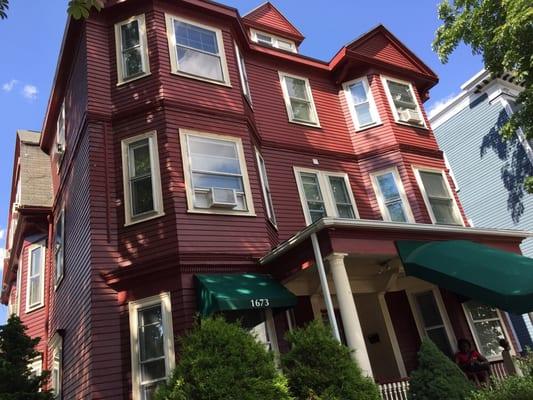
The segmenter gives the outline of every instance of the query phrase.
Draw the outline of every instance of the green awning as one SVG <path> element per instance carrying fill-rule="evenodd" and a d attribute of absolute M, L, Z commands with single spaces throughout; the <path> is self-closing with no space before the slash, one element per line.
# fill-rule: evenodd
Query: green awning
<path fill-rule="evenodd" d="M 520 314 L 533 311 L 533 259 L 493 248 L 469 241 L 458 240 L 452 241 L 409 241 L 396 241 L 396 245 L 407 274 L 427 281 L 458 294 L 513 313 Z"/>
<path fill-rule="evenodd" d="M 289 308 L 295 306 L 297 301 L 297 297 L 269 275 L 255 274 L 248 273 L 246 274 L 202 274 L 196 275 L 197 291 L 198 303 L 200 315 L 205 316 L 220 311 L 242 310 L 276 308 Z"/>

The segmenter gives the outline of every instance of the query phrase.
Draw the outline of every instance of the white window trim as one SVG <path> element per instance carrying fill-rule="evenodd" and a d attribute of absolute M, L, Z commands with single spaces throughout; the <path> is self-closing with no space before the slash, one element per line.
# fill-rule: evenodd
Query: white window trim
<path fill-rule="evenodd" d="M 381 120 L 374 99 L 368 80 L 366 76 L 346 82 L 342 84 L 342 85 L 346 100 L 348 104 L 353 123 L 356 131 L 361 131 L 381 124 Z M 366 92 L 369 104 L 370 112 L 374 120 L 373 123 L 361 126 L 359 124 L 357 114 L 355 110 L 355 105 L 350 90 L 350 86 L 358 83 L 361 82 Z"/>
<path fill-rule="evenodd" d="M 146 25 L 145 14 L 139 14 L 141 15 L 134 16 L 124 21 L 115 24 L 115 41 L 116 55 L 117 75 L 118 79 L 117 86 L 119 86 L 136 80 L 142 78 L 151 74 L 149 62 L 148 47 Z M 141 52 L 141 56 L 143 69 L 143 73 L 133 76 L 128 78 L 124 77 L 124 71 L 122 53 L 122 34 L 121 27 L 134 21 L 138 21 L 140 40 Z"/>
<path fill-rule="evenodd" d="M 482 347 L 477 332 L 475 328 L 473 319 L 470 312 L 466 306 L 464 302 L 461 305 L 473 338 L 477 348 L 481 352 Z M 508 340 L 511 345 L 511 354 L 516 355 L 516 353 L 510 339 L 511 336 L 504 321 L 504 317 L 499 309 L 495 308 L 497 313 L 498 318 L 501 325 L 506 340 Z M 504 358 L 500 355 L 501 356 L 486 357 L 488 361 L 498 361 Z M 493 308 L 495 307 L 487 306 Z"/>
<path fill-rule="evenodd" d="M 230 79 L 224 45 L 223 36 L 221 29 L 211 26 L 202 24 L 193 20 L 175 16 L 170 14 L 165 14 L 167 37 L 171 66 L 171 73 L 188 78 L 225 86 L 231 87 Z M 212 79 L 180 71 L 176 51 L 176 40 L 173 20 L 174 21 L 179 21 L 205 29 L 212 31 L 216 34 L 217 44 L 219 50 L 222 69 L 223 81 L 219 81 Z"/>
<path fill-rule="evenodd" d="M 242 140 L 240 137 L 210 133 L 181 128 L 179 131 L 182 158 L 184 173 L 186 193 L 187 199 L 188 213 L 228 215 L 249 216 L 256 217 L 246 161 L 244 153 Z M 230 141 L 235 143 L 239 160 L 244 189 L 244 193 L 246 200 L 247 210 L 229 210 L 210 208 L 211 209 L 196 208 L 194 204 L 194 190 L 190 168 L 188 143 L 187 136 L 195 136 L 203 138 L 209 138 L 217 140 Z"/>
<path fill-rule="evenodd" d="M 65 153 L 66 149 L 66 112 L 65 99 L 63 99 L 60 108 L 58 116 L 56 122 L 56 135 L 55 139 L 56 143 L 56 152 L 59 156 L 58 165 L 58 169 L 62 162 L 63 158 L 63 154 Z M 61 128 L 59 122 L 62 118 L 63 124 Z M 58 150 L 61 145 L 61 151 Z"/>
<path fill-rule="evenodd" d="M 328 178 L 330 176 L 344 178 L 345 183 L 349 198 L 354 211 L 355 219 L 360 219 L 359 214 L 348 175 L 343 172 L 335 172 L 320 170 L 298 167 L 293 167 L 300 199 L 305 218 L 306 225 L 311 225 L 313 222 L 308 207 L 303 186 L 300 177 L 300 173 L 307 173 L 316 174 L 318 178 L 320 188 L 322 195 L 327 216 L 338 217 L 338 214 Z M 328 188 L 327 192 L 324 193 L 324 188 Z"/>
<path fill-rule="evenodd" d="M 146 133 L 138 135 L 122 140 L 121 144 L 124 200 L 125 222 L 124 226 L 128 226 L 160 217 L 164 215 L 164 211 L 161 180 L 159 155 L 157 137 L 157 131 L 151 131 Z M 129 182 L 130 181 L 129 170 L 129 145 L 136 142 L 144 139 L 148 139 L 150 155 L 152 180 L 152 191 L 154 210 L 143 215 L 137 216 L 133 216 L 132 200 Z"/>
<path fill-rule="evenodd" d="M 434 297 L 450 344 L 452 352 L 454 353 L 458 351 L 457 344 L 457 340 L 443 300 L 440 291 L 437 286 L 408 290 L 406 291 L 412 314 L 414 318 L 418 333 L 421 339 L 427 337 L 426 328 L 423 321 L 415 296 L 420 293 L 432 292 Z"/>
<path fill-rule="evenodd" d="M 54 228 L 53 261 L 54 259 L 54 290 L 57 290 L 64 277 L 65 269 L 65 210 L 66 209 L 62 208 L 59 213 L 55 221 Z M 55 240 L 56 234 L 56 228 L 58 223 L 61 218 L 62 230 L 62 267 L 60 276 L 57 275 L 56 248 L 56 244 Z"/>
<path fill-rule="evenodd" d="M 57 331 L 50 340 L 50 347 L 52 354 L 51 362 L 52 362 L 51 368 L 50 383 L 54 399 L 61 399 L 62 395 L 63 357 L 63 338 Z M 59 353 L 58 370 L 58 387 L 56 388 L 53 387 L 53 373 L 56 355 L 56 353 Z"/>
<path fill-rule="evenodd" d="M 392 221 L 384 200 L 384 197 L 377 179 L 380 176 L 388 173 L 392 173 L 404 208 L 407 219 L 406 223 L 416 223 L 404 188 L 403 183 L 398 171 L 397 167 L 392 167 L 386 169 L 373 172 L 370 175 L 373 188 L 376 196 L 383 220 L 391 222 Z"/>
<path fill-rule="evenodd" d="M 139 358 L 140 354 L 138 332 L 138 311 L 144 308 L 159 304 L 161 305 L 164 340 L 165 364 L 167 377 L 169 377 L 175 366 L 174 338 L 173 333 L 171 303 L 170 292 L 166 292 L 136 301 L 129 302 L 129 315 L 132 377 L 132 392 L 133 400 L 140 400 L 141 377 L 139 366 Z"/>
<path fill-rule="evenodd" d="M 250 89 L 249 80 L 247 72 L 244 58 L 237 43 L 234 41 L 234 46 L 236 55 L 236 59 L 238 67 L 241 84 L 242 91 L 244 96 L 248 102 L 251 107 L 252 105 L 252 101 Z"/>
<path fill-rule="evenodd" d="M 415 127 L 423 129 L 428 129 L 426 121 L 422 112 L 422 108 L 419 102 L 415 91 L 413 86 L 410 82 L 395 78 L 389 76 L 381 75 L 381 79 L 394 119 L 396 123 L 408 126 Z M 423 124 L 422 125 L 412 124 L 399 120 L 398 113 L 390 92 L 387 81 L 390 81 L 398 83 L 409 86 L 412 95 Z"/>
<path fill-rule="evenodd" d="M 256 158 L 258 169 L 263 195 L 267 217 L 272 224 L 277 230 L 277 219 L 276 219 L 272 196 L 267 194 L 271 191 L 270 185 L 268 179 L 268 173 L 266 170 L 266 164 L 262 155 L 256 147 L 255 150 Z M 261 167 L 261 163 L 263 164 L 265 172 L 265 177 L 263 175 Z"/>
<path fill-rule="evenodd" d="M 422 194 L 427 211 L 433 224 L 444 225 L 437 222 L 430 202 L 421 177 L 420 175 L 420 171 L 425 172 L 440 173 L 442 177 L 444 182 L 452 201 L 453 206 L 453 210 L 455 217 L 459 222 L 459 226 L 465 226 L 465 221 L 464 221 L 455 198 L 455 194 L 450 185 L 446 175 L 445 171 L 441 169 L 428 167 L 420 166 L 413 165 L 412 167 L 417 181 L 418 186 Z"/>
<path fill-rule="evenodd" d="M 278 72 L 281 86 L 289 122 L 308 126 L 321 128 L 320 123 L 316 107 L 314 100 L 310 83 L 308 78 L 295 75 L 279 71 Z M 290 101 L 290 97 L 287 88 L 285 79 L 286 77 L 291 78 L 302 80 L 305 82 L 305 86 L 311 107 L 311 114 L 314 118 L 315 122 L 311 121 L 307 122 L 294 119 L 292 108 Z"/>
<path fill-rule="evenodd" d="M 29 247 L 27 251 L 28 253 L 27 273 L 26 286 L 26 313 L 36 310 L 44 306 L 44 297 L 45 273 L 46 247 L 43 241 L 39 243 L 34 244 Z M 41 295 L 39 301 L 35 304 L 30 304 L 31 267 L 32 263 L 32 254 L 33 250 L 38 249 L 40 248 L 42 252 L 42 256 L 40 270 L 40 277 Z"/>
<path fill-rule="evenodd" d="M 264 44 L 259 42 L 257 36 L 258 33 L 272 38 L 272 46 L 268 47 L 270 47 L 284 51 L 288 51 L 290 52 L 297 53 L 298 51 L 296 44 L 293 40 L 288 39 L 277 36 L 263 31 L 259 31 L 252 28 L 250 30 L 251 36 L 251 40 L 256 43 L 261 45 L 268 46 Z M 278 45 L 280 40 L 291 44 L 291 50 L 285 50 Z"/>
<path fill-rule="evenodd" d="M 21 311 L 21 301 L 22 279 L 22 269 L 23 267 L 21 262 L 18 266 L 17 271 L 17 279 L 15 297 L 15 304 L 16 310 L 15 314 L 20 317 Z"/>

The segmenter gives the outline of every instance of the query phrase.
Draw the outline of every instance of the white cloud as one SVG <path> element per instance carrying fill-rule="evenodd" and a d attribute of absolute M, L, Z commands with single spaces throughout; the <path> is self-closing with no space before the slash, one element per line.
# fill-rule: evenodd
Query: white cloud
<path fill-rule="evenodd" d="M 7 82 L 2 85 L 2 90 L 4 90 L 6 92 L 11 92 L 16 84 L 18 84 L 18 80 L 14 79 L 10 80 L 12 81 Z"/>
<path fill-rule="evenodd" d="M 22 93 L 22 95 L 26 98 L 30 100 L 34 100 L 37 98 L 38 90 L 36 86 L 30 84 L 26 84 L 23 88 Z"/>
<path fill-rule="evenodd" d="M 457 96 L 456 92 L 451 94 L 441 99 L 436 101 L 432 104 L 431 105 L 427 111 L 428 117 L 430 119 L 444 108 L 448 102 Z"/>
<path fill-rule="evenodd" d="M 2 240 L 5 236 L 5 229 L 0 229 L 0 240 Z"/>

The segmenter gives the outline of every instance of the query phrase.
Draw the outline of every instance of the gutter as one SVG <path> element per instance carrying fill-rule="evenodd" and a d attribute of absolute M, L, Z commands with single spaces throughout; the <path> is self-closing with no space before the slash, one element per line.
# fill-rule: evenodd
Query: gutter
<path fill-rule="evenodd" d="M 302 230 L 286 241 L 281 244 L 259 260 L 259 264 L 263 265 L 267 264 L 309 238 L 314 234 L 328 228 L 381 229 L 396 231 L 427 233 L 469 234 L 474 235 L 499 237 L 518 238 L 522 239 L 533 237 L 533 232 L 527 231 L 502 229 L 480 228 L 441 225 L 404 223 L 387 222 L 379 220 L 370 220 L 360 219 L 354 220 L 334 218 L 323 218 Z"/>

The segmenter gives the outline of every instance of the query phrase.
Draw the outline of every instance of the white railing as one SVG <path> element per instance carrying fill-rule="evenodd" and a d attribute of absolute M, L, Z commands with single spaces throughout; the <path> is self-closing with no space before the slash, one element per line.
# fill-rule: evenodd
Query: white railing
<path fill-rule="evenodd" d="M 503 363 L 503 361 L 495 361 L 497 362 L 492 362 L 490 365 L 491 374 L 491 378 L 497 381 L 500 381 L 505 379 L 508 375 Z"/>
<path fill-rule="evenodd" d="M 408 379 L 400 381 L 382 384 L 379 385 L 380 393 L 383 400 L 408 400 L 409 383 Z"/>

